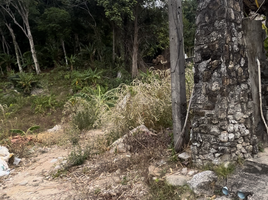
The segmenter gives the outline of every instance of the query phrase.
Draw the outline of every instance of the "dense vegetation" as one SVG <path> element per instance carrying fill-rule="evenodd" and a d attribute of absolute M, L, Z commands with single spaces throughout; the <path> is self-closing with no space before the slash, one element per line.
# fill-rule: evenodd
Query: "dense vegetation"
<path fill-rule="evenodd" d="M 67 117 L 72 116 L 72 122 L 81 130 L 104 125 L 104 121 L 113 121 L 114 125 L 111 130 L 119 133 L 126 129 L 132 128 L 140 124 L 145 124 L 150 127 L 170 126 L 171 117 L 169 77 L 162 74 L 147 71 L 151 65 L 151 60 L 161 54 L 167 56 L 169 42 L 168 35 L 168 15 L 166 1 L 142 0 L 131 1 L 123 0 L 112 1 L 108 0 L 56 0 L 50 1 L 38 0 L 0 0 L 0 39 L 1 43 L 0 48 L 0 117 L 1 121 L 0 132 L 0 139 L 4 139 L 11 134 L 19 133 L 24 134 L 40 125 L 39 132 L 50 128 L 61 121 L 63 116 Z M 185 40 L 186 50 L 192 49 L 195 29 L 194 22 L 196 0 L 183 1 L 184 12 Z M 113 108 L 127 97 L 129 101 L 135 101 L 131 108 L 127 105 L 121 113 L 115 114 Z M 191 88 L 191 70 L 189 70 L 188 76 L 189 86 Z M 125 119 L 125 124 L 117 124 L 120 119 Z M 133 80 L 138 74 L 138 70 L 144 71 L 139 73 L 138 79 Z M 148 104 L 143 104 L 139 99 L 146 100 Z M 136 111 L 135 106 L 144 108 Z M 135 113 L 130 112 L 134 109 Z"/>

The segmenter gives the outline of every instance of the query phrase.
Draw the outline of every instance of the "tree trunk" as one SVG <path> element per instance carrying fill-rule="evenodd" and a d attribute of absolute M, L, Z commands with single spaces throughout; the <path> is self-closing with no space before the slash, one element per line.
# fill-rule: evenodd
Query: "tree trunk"
<path fill-rule="evenodd" d="M 36 73 L 39 74 L 41 72 L 38 61 L 35 48 L 34 42 L 31 32 L 30 27 L 28 22 L 24 22 L 26 26 L 28 40 L 29 40 L 30 47 L 32 55 L 33 60 L 34 62 Z"/>
<path fill-rule="evenodd" d="M 132 78 L 135 78 L 138 74 L 138 46 L 139 48 L 138 41 L 138 19 L 137 12 L 135 12 L 136 17 L 135 15 L 134 26 L 134 40 L 133 45 L 132 62 Z"/>
<path fill-rule="evenodd" d="M 115 48 L 115 26 L 113 23 L 113 54 L 112 52 L 113 56 L 112 54 L 113 63 L 115 63 L 115 55 L 116 57 Z"/>
<path fill-rule="evenodd" d="M 2 36 L 2 47 L 3 51 L 5 54 L 9 54 L 9 48 L 7 43 L 3 32 L 1 28 L 0 31 L 0 32 Z"/>
<path fill-rule="evenodd" d="M 65 61 L 67 67 L 68 65 L 68 60 L 66 52 L 64 40 L 62 39 L 61 38 L 61 42 L 63 50 Z"/>
<path fill-rule="evenodd" d="M 184 134 L 182 133 L 182 129 L 185 121 L 186 113 L 186 107 L 187 105 L 186 100 L 185 77 L 185 61 L 183 43 L 183 30 L 182 15 L 182 11 L 181 0 L 168 0 L 169 16 L 169 26 L 170 32 L 169 30 L 170 46 L 170 55 L 171 77 L 172 103 L 173 121 L 173 127 L 174 147 L 177 152 L 183 148 L 184 140 Z"/>
<path fill-rule="evenodd" d="M 12 28 L 10 24 L 6 24 L 6 25 L 9 30 L 12 37 L 13 42 L 16 56 L 17 63 L 19 68 L 20 73 L 24 72 L 23 71 L 20 60 L 19 51 L 19 47 L 17 42 L 16 41 L 16 37 Z"/>

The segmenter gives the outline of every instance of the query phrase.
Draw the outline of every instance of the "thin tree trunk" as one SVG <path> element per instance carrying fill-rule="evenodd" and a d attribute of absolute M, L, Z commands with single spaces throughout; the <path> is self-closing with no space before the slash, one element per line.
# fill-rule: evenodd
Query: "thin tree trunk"
<path fill-rule="evenodd" d="M 186 105 L 187 107 L 186 99 L 185 76 L 185 63 L 183 43 L 183 32 L 182 15 L 182 11 L 181 0 L 168 0 L 169 16 L 169 23 L 170 53 L 171 77 L 172 103 L 173 121 L 173 127 L 174 147 L 177 152 L 183 148 L 184 140 L 184 134 L 182 133 L 183 125 L 185 121 L 186 113 Z"/>
<path fill-rule="evenodd" d="M 35 48 L 34 42 L 31 32 L 30 28 L 29 23 L 25 23 L 27 31 L 28 38 L 29 42 L 32 55 L 33 60 L 34 62 L 36 73 L 39 74 L 41 72 L 38 61 Z"/>
<path fill-rule="evenodd" d="M 16 56 L 17 63 L 19 68 L 20 73 L 24 72 L 23 71 L 20 60 L 19 51 L 18 42 L 17 44 L 16 37 L 12 28 L 10 24 L 6 24 L 6 25 L 9 30 L 12 37 L 13 42 Z"/>
<path fill-rule="evenodd" d="M 3 51 L 5 54 L 9 54 L 9 48 L 7 43 L 3 32 L 1 28 L 0 31 L 0 32 L 2 36 L 2 47 Z"/>
<path fill-rule="evenodd" d="M 65 61 L 67 67 L 68 65 L 68 60 L 65 47 L 64 41 L 65 40 L 61 39 L 61 42 L 63 50 Z"/>
<path fill-rule="evenodd" d="M 115 55 L 116 57 L 115 50 L 115 26 L 113 23 L 113 56 L 112 54 L 113 63 L 115 63 Z"/>
<path fill-rule="evenodd" d="M 132 78 L 135 78 L 138 74 L 138 46 L 139 48 L 138 41 L 138 18 L 137 13 L 136 11 L 135 13 L 136 17 L 135 15 L 134 26 L 134 40 L 133 45 L 132 62 Z M 137 11 L 137 9 L 135 10 Z"/>

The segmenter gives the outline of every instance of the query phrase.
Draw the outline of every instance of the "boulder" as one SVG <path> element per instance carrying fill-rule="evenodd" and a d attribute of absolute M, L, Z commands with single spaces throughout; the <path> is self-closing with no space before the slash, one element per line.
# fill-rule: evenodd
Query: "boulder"
<path fill-rule="evenodd" d="M 213 187 L 216 181 L 217 181 L 217 177 L 215 173 L 212 171 L 204 171 L 202 172 L 197 174 L 193 176 L 193 178 L 189 181 L 187 182 L 190 187 L 194 192 L 195 194 L 200 195 L 213 195 L 214 189 Z"/>

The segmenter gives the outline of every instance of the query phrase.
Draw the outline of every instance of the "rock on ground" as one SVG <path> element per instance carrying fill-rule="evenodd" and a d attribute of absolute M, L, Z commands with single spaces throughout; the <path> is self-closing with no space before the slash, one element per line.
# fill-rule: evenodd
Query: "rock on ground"
<path fill-rule="evenodd" d="M 204 171 L 202 172 L 197 174 L 193 176 L 193 178 L 189 181 L 187 182 L 190 187 L 194 192 L 195 194 L 200 195 L 212 195 L 214 191 L 213 184 L 217 181 L 217 177 L 215 173 L 211 171 Z"/>

